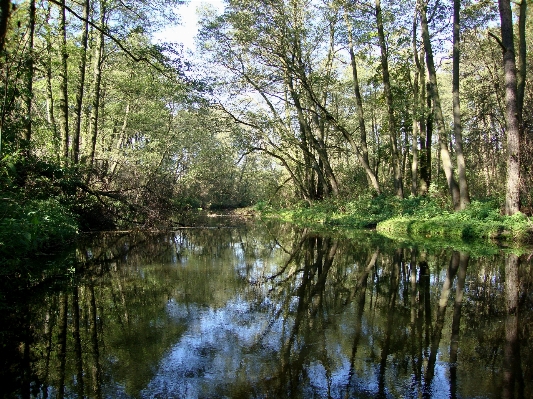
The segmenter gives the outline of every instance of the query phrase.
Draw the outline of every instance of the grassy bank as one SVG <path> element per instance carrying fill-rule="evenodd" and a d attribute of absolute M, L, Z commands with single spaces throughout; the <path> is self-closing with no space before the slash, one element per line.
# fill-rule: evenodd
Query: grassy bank
<path fill-rule="evenodd" d="M 0 199 L 0 263 L 4 265 L 12 265 L 20 263 L 22 259 L 44 252 L 59 248 L 74 239 L 77 232 L 78 226 L 74 215 L 70 212 L 55 199 L 37 200 L 25 200 L 21 198 L 5 197 Z"/>
<path fill-rule="evenodd" d="M 474 201 L 465 211 L 453 212 L 437 200 L 425 197 L 414 197 L 401 200 L 395 197 L 373 197 L 367 196 L 351 201 L 324 201 L 310 205 L 302 203 L 288 209 L 272 209 L 261 203 L 257 208 L 263 215 L 304 226 L 357 229 L 375 228 L 378 233 L 397 240 L 423 241 L 428 240 L 451 240 L 455 242 L 474 241 L 504 241 L 510 243 L 526 243 L 532 240 L 533 224 L 529 218 L 521 213 L 508 217 L 501 214 L 496 200 Z"/>

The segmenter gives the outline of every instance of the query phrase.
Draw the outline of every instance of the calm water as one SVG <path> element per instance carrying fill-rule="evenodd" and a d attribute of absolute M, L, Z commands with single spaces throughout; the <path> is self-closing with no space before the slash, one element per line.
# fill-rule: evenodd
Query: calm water
<path fill-rule="evenodd" d="M 368 236 L 354 240 L 320 235 L 293 227 L 258 223 L 236 228 L 185 229 L 166 234 L 110 234 L 93 237 L 63 257 L 69 271 L 58 274 L 51 259 L 47 274 L 31 277 L 29 286 L 19 275 L 6 276 L 1 283 L 1 391 L 4 397 L 77 398 L 466 398 L 533 397 L 532 292 L 533 274 L 529 257 L 503 253 L 482 257 L 446 250 L 432 251 L 397 247 Z"/>

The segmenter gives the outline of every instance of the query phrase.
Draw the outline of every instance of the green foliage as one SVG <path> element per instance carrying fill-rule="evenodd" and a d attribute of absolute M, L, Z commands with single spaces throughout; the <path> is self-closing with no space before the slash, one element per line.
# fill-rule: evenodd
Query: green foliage
<path fill-rule="evenodd" d="M 459 212 L 451 212 L 439 205 L 438 201 L 429 197 L 411 197 L 404 199 L 387 196 L 362 196 L 353 201 L 337 201 L 331 200 L 314 203 L 310 206 L 306 203 L 301 203 L 289 209 L 279 210 L 268 208 L 263 204 L 255 207 L 267 217 L 273 217 L 304 226 L 325 226 L 361 229 L 375 226 L 378 232 L 390 238 L 402 240 L 420 241 L 436 239 L 441 240 L 470 241 L 482 239 L 487 240 L 512 240 L 521 242 L 530 241 L 533 225 L 527 216 L 521 213 L 508 217 L 501 214 L 497 206 L 498 200 L 474 201 L 466 210 Z"/>
<path fill-rule="evenodd" d="M 61 247 L 72 240 L 77 232 L 77 223 L 74 215 L 56 200 L 52 198 L 45 200 L 30 200 L 20 204 L 13 198 L 0 198 L 1 210 L 0 217 L 0 257 L 6 262 L 37 253 L 48 249 Z"/>
<path fill-rule="evenodd" d="M 76 201 L 76 185 L 80 177 L 76 169 L 65 169 L 54 163 L 33 157 L 27 157 L 15 152 L 1 159 L 0 167 L 0 263 L 4 265 L 8 264 L 15 265 L 22 259 L 30 257 L 45 251 L 55 250 L 64 246 L 75 238 L 78 230 L 78 218 L 73 211 L 73 205 Z"/>
<path fill-rule="evenodd" d="M 533 224 L 524 214 L 518 213 L 509 217 L 501 214 L 494 200 L 488 201 L 473 201 L 471 205 L 463 211 L 457 212 L 450 212 L 442 211 L 438 213 L 429 214 L 425 212 L 426 206 L 410 215 L 397 215 L 392 218 L 378 224 L 377 231 L 391 237 L 407 237 L 417 239 L 429 239 L 433 238 L 462 240 L 493 239 L 525 242 L 530 240 Z"/>

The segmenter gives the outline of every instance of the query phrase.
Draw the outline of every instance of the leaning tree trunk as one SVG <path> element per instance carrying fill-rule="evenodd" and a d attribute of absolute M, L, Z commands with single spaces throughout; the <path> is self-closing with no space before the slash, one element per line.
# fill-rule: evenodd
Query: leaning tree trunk
<path fill-rule="evenodd" d="M 352 27 L 348 18 L 347 13 L 345 13 L 346 26 L 348 31 L 348 42 L 353 81 L 353 87 L 356 103 L 356 111 L 361 140 L 361 150 L 363 161 L 370 166 L 368 151 L 367 137 L 362 98 L 358 76 L 357 66 L 354 49 Z"/>
<path fill-rule="evenodd" d="M 506 113 L 507 147 L 507 177 L 506 188 L 505 211 L 505 215 L 511 215 L 519 211 L 520 191 L 520 153 L 519 148 L 520 138 L 519 107 L 517 95 L 517 78 L 515 54 L 515 48 L 513 38 L 513 24 L 511 6 L 509 0 L 499 0 L 499 6 L 501 22 L 501 39 L 500 43 L 503 49 L 503 60 L 505 84 L 506 89 L 505 93 Z"/>
<path fill-rule="evenodd" d="M 427 8 L 427 4 L 420 4 L 425 0 L 419 0 L 419 7 L 421 20 L 422 34 L 426 57 L 426 61 L 429 78 L 429 82 L 428 89 L 433 103 L 435 120 L 439 133 L 439 138 L 440 154 L 442 165 L 446 178 L 449 190 L 452 198 L 454 209 L 458 211 L 460 202 L 460 195 L 458 186 L 454 176 L 453 167 L 448 147 L 448 141 L 437 83 L 436 69 L 434 62 L 426 12 Z"/>
<path fill-rule="evenodd" d="M 392 159 L 394 176 L 394 186 L 396 194 L 399 198 L 403 198 L 403 179 L 402 168 L 400 164 L 400 158 L 398 146 L 397 131 L 396 123 L 394 113 L 394 109 L 392 93 L 390 83 L 390 75 L 388 65 L 388 59 L 384 33 L 381 7 L 380 4 L 380 0 L 375 0 L 377 29 L 378 33 L 381 52 L 381 61 L 384 89 L 384 94 L 387 104 L 389 128 L 389 134 L 391 146 Z"/>
<path fill-rule="evenodd" d="M 463 146 L 461 118 L 459 87 L 459 76 L 460 54 L 459 44 L 460 40 L 460 0 L 454 0 L 454 15 L 453 38 L 453 74 L 452 81 L 454 132 L 457 160 L 457 164 L 459 185 L 460 199 L 459 209 L 465 209 L 470 203 L 470 199 L 466 174 L 466 165 L 463 150 Z"/>

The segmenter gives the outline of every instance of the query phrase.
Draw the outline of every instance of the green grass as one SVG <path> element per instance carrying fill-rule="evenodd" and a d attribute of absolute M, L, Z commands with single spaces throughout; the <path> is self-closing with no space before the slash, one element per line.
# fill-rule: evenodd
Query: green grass
<path fill-rule="evenodd" d="M 533 225 L 529 219 L 522 212 L 509 217 L 501 215 L 498 209 L 492 203 L 474 201 L 466 210 L 458 212 L 444 212 L 434 215 L 426 215 L 420 212 L 416 212 L 412 215 L 398 215 L 383 221 L 377 225 L 377 232 L 392 237 L 435 238 L 460 240 L 497 240 L 519 242 L 530 242 Z"/>
<path fill-rule="evenodd" d="M 363 196 L 354 201 L 341 201 L 329 200 L 312 204 L 302 203 L 288 209 L 272 209 L 263 204 L 256 208 L 267 217 L 273 217 L 302 226 L 354 229 L 362 229 L 374 227 L 379 234 L 398 241 L 411 242 L 429 242 L 454 243 L 454 246 L 460 246 L 466 243 L 489 243 L 504 242 L 508 244 L 524 244 L 532 241 L 533 224 L 527 216 L 521 213 L 508 217 L 500 213 L 497 200 L 475 201 L 464 211 L 454 212 L 448 209 L 436 200 L 428 197 L 412 197 L 402 200 L 395 197 L 380 196 L 376 197 Z"/>

